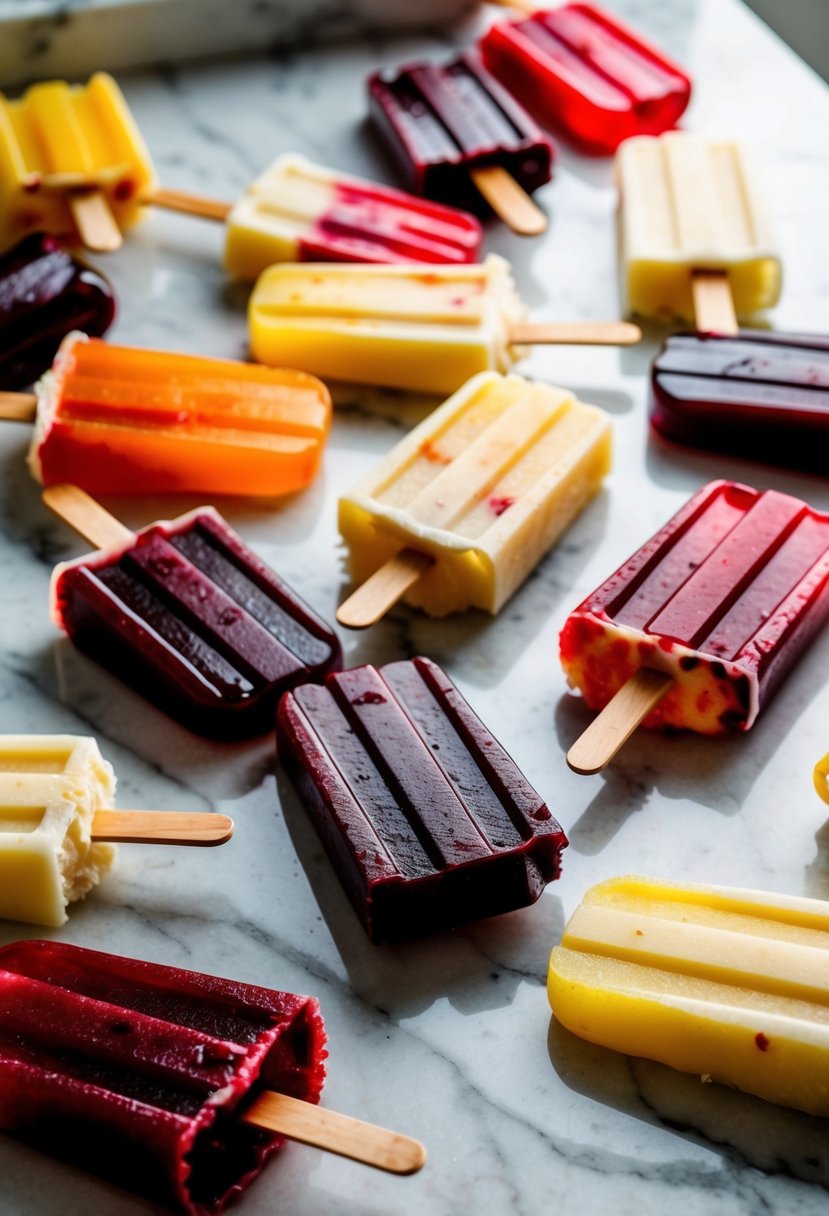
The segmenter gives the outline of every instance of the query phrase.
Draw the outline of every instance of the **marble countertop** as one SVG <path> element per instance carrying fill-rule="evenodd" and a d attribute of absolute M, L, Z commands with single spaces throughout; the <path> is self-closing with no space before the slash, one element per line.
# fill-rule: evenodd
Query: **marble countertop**
<path fill-rule="evenodd" d="M 5 589 L 0 721 L 3 731 L 94 733 L 119 774 L 119 806 L 222 810 L 237 819 L 233 842 L 213 851 L 124 846 L 115 874 L 73 912 L 59 939 L 318 996 L 331 1040 L 325 1104 L 420 1137 L 430 1149 L 427 1167 L 413 1179 L 390 1178 L 300 1146 L 288 1146 L 235 1209 L 247 1216 L 415 1216 L 541 1216 L 547 1212 L 701 1216 L 812 1215 L 825 1210 L 829 1170 L 826 1123 L 580 1042 L 552 1023 L 543 985 L 548 954 L 587 886 L 626 871 L 829 897 L 829 837 L 811 781 L 812 764 L 829 748 L 829 630 L 816 641 L 748 736 L 722 740 L 638 734 L 604 776 L 580 779 L 567 769 L 563 753 L 590 717 L 565 687 L 556 654 L 556 636 L 568 611 L 707 479 L 724 476 L 795 493 L 829 510 L 829 480 L 667 446 L 650 438 L 646 421 L 646 371 L 660 335 L 652 333 L 638 350 L 539 350 L 520 370 L 571 387 L 613 415 L 616 469 L 601 492 L 496 620 L 476 614 L 435 622 L 402 607 L 369 633 L 342 635 L 348 665 L 426 653 L 444 665 L 551 806 L 570 836 L 562 877 L 529 909 L 404 947 L 377 949 L 367 943 L 298 800 L 275 764 L 272 737 L 244 746 L 212 745 L 188 734 L 58 638 L 46 612 L 49 575 L 54 562 L 84 552 L 84 545 L 43 509 L 23 462 L 27 435 L 10 424 L 0 430 L 0 575 Z M 231 198 L 270 157 L 292 149 L 336 166 L 391 180 L 389 167 L 364 126 L 363 78 L 369 68 L 450 50 L 446 36 L 354 44 L 121 77 L 165 184 Z M 829 332 L 829 92 L 738 0 L 617 0 L 609 4 L 687 64 L 698 86 L 685 126 L 746 138 L 760 150 L 786 256 L 785 297 L 772 318 L 775 327 Z M 229 356 L 246 354 L 245 291 L 227 282 L 220 266 L 221 231 L 199 221 L 157 212 L 105 263 L 123 301 L 114 340 Z M 337 495 L 399 439 L 425 403 L 342 389 L 323 475 L 308 493 L 280 503 L 231 501 L 219 505 L 244 538 L 329 620 L 346 587 L 334 516 Z M 612 317 L 617 310 L 611 164 L 581 159 L 560 143 L 555 181 L 538 195 L 552 219 L 545 238 L 526 242 L 492 225 L 487 245 L 509 257 L 534 315 L 554 319 Z M 148 1216 L 153 1206 L 0 1137 L 1 1216 Z M 183 512 L 194 499 L 110 500 L 107 505 L 132 526 Z M 0 944 L 28 935 L 22 926 L 1 925 Z"/>

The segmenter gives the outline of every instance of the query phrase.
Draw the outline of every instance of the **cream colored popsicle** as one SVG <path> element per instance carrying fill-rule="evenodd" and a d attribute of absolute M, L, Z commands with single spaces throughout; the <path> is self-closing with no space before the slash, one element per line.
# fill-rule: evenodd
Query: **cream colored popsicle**
<path fill-rule="evenodd" d="M 362 584 L 404 553 L 421 559 L 417 577 L 404 598 L 435 617 L 474 606 L 496 614 L 599 487 L 610 466 L 611 440 L 609 419 L 600 409 L 580 402 L 567 390 L 491 372 L 478 374 L 395 447 L 376 468 L 339 501 L 339 526 L 349 551 L 349 570 L 355 583 Z M 337 616 L 342 623 L 355 624 L 345 602 Z"/>
<path fill-rule="evenodd" d="M 829 1116 L 829 907 L 824 901 L 734 888 L 674 884 L 634 876 L 611 879 L 589 890 L 568 923 L 550 961 L 548 993 L 557 1021 L 582 1038 L 629 1054 L 642 1056 L 816 1115 Z"/>
<path fill-rule="evenodd" d="M 696 320 L 697 329 L 731 329 L 715 314 L 714 323 L 699 315 L 700 305 L 694 300 L 694 274 L 717 272 L 726 276 L 737 317 L 747 318 L 776 304 L 781 291 L 782 267 L 753 168 L 746 153 L 737 142 L 711 139 L 694 134 L 672 132 L 658 137 L 640 136 L 622 142 L 617 154 L 617 178 L 620 195 L 620 271 L 624 313 L 663 320 Z"/>

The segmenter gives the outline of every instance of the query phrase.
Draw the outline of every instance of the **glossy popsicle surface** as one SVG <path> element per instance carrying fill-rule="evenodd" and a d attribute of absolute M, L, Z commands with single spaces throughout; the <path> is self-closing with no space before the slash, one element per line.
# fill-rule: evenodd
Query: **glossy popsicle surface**
<path fill-rule="evenodd" d="M 423 935 L 532 904 L 560 870 L 560 853 L 568 841 L 551 812 L 441 669 L 427 658 L 391 663 L 378 670 L 366 665 L 329 677 L 323 686 L 305 685 L 284 696 L 279 708 L 277 734 L 279 755 L 312 818 L 349 897 L 371 940 L 377 943 Z"/>
<path fill-rule="evenodd" d="M 0 1127 L 33 1145 L 192 1216 L 214 1216 L 251 1183 L 283 1140 L 240 1119 L 250 1098 L 267 1088 L 316 1104 L 324 1081 L 325 1035 L 316 1000 L 55 942 L 25 941 L 0 949 Z"/>
<path fill-rule="evenodd" d="M 553 146 L 514 98 L 490 74 L 472 52 L 441 66 L 425 63 L 407 65 L 395 72 L 376 72 L 368 80 L 370 114 L 404 174 L 407 186 L 418 193 L 474 210 L 488 210 L 471 177 L 470 169 L 498 164 L 529 193 L 550 180 Z"/>
<path fill-rule="evenodd" d="M 191 729 L 209 737 L 246 738 L 272 730 L 277 702 L 281 693 L 300 681 L 320 678 L 340 665 L 340 645 L 330 628 L 246 546 L 213 509 L 204 507 L 171 523 L 157 523 L 136 534 L 133 543 L 57 566 L 52 578 L 53 617 L 79 648 Z"/>
<path fill-rule="evenodd" d="M 643 725 L 688 728 L 709 735 L 749 729 L 779 683 L 829 616 L 829 518 L 796 498 L 770 490 L 763 492 L 736 483 L 714 482 L 704 487 L 654 536 L 568 617 L 560 637 L 561 661 L 570 684 L 580 690 L 590 708 L 601 710 L 640 667 L 653 667 L 673 676 L 675 683 L 646 718 Z"/>
<path fill-rule="evenodd" d="M 826 472 L 825 445 L 829 430 L 829 338 L 815 334 L 793 334 L 745 330 L 735 337 L 683 334 L 669 337 L 651 368 L 651 421 L 657 432 L 674 441 L 821 472 Z"/>
<path fill-rule="evenodd" d="M 623 140 L 639 134 L 658 134 L 674 126 L 688 104 L 692 82 L 679 67 L 608 13 L 591 4 L 570 3 L 512 22 L 496 22 L 479 43 L 485 65 L 544 125 L 563 134 L 584 151 L 601 155 L 611 154 Z"/>

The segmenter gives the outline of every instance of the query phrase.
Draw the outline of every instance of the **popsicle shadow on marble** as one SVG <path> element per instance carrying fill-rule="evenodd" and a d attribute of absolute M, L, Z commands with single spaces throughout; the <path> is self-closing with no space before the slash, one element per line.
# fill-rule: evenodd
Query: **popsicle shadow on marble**
<path fill-rule="evenodd" d="M 767 1173 L 786 1173 L 804 1181 L 829 1187 L 829 1155 L 826 1150 L 829 1120 L 813 1117 L 712 1082 L 706 1082 L 658 1063 L 626 1055 L 580 1040 L 551 1017 L 547 1043 L 551 1064 L 564 1086 L 598 1102 L 722 1154 L 726 1168 L 733 1169 L 735 1156 L 751 1167 Z M 703 1166 L 707 1177 L 711 1168 Z"/>

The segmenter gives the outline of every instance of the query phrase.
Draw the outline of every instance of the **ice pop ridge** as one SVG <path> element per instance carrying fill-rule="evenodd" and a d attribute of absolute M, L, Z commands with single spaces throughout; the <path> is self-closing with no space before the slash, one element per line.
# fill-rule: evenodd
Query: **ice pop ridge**
<path fill-rule="evenodd" d="M 0 390 L 17 390 L 34 382 L 50 365 L 63 338 L 71 331 L 79 329 L 90 335 L 100 335 L 106 331 L 114 318 L 115 304 L 111 286 L 97 271 L 72 257 L 50 236 L 39 233 L 29 235 L 0 257 Z"/>
<path fill-rule="evenodd" d="M 824 901 L 732 888 L 675 884 L 637 877 L 611 879 L 590 889 L 565 928 L 561 945 L 551 952 L 548 996 L 557 1020 L 580 1037 L 626 1053 L 641 1056 L 815 1115 L 829 1115 L 829 1035 L 827 969 L 829 957 L 829 918 Z"/>
<path fill-rule="evenodd" d="M 552 144 L 513 97 L 488 73 L 475 53 L 467 52 L 443 66 L 417 62 L 392 72 L 375 72 L 368 80 L 370 114 L 404 174 L 407 186 L 418 193 L 470 209 L 489 211 L 469 172 L 473 169 L 497 164 L 530 193 L 550 180 L 553 151 Z"/>
<path fill-rule="evenodd" d="M 70 736 L 5 736 L 0 736 L 0 918 L 58 928 L 67 921 L 67 905 L 84 897 L 108 871 L 115 857 L 114 846 L 91 841 L 92 820 L 97 809 L 114 806 L 115 777 L 111 765 L 103 759 L 94 739 Z"/>
<path fill-rule="evenodd" d="M 749 729 L 777 685 L 829 616 L 829 517 L 788 495 L 727 482 L 713 482 L 701 489 L 668 523 L 568 617 L 560 637 L 561 661 L 570 684 L 581 691 L 591 709 L 602 709 L 640 666 L 666 671 L 676 681 L 644 721 L 644 726 L 684 728 L 711 735 Z"/>
<path fill-rule="evenodd" d="M 590 4 L 568 3 L 514 22 L 495 23 L 479 43 L 485 64 L 544 125 L 561 132 L 586 152 L 603 155 L 612 153 L 623 140 L 642 134 L 656 135 L 672 127 L 688 105 L 691 87 L 687 74 L 608 13 Z"/>
<path fill-rule="evenodd" d="M 651 368 L 651 423 L 667 439 L 794 466 L 826 472 L 825 445 L 829 429 L 829 338 L 820 335 L 792 334 L 745 330 L 735 337 L 685 334 L 670 336 Z"/>
<path fill-rule="evenodd" d="M 610 422 L 600 409 L 581 403 L 570 392 L 512 376 L 484 373 L 475 377 L 398 444 L 373 471 L 340 500 L 339 527 L 349 551 L 349 569 L 355 583 L 360 584 L 400 550 L 409 546 L 434 558 L 433 565 L 407 594 L 406 601 L 437 617 L 474 606 L 496 614 L 599 487 L 610 466 Z"/>
<path fill-rule="evenodd" d="M 262 368 L 234 361 L 115 346 L 74 333 L 63 342 L 54 366 L 38 385 L 38 418 L 28 460 L 33 475 L 44 485 L 72 482 L 93 494 L 179 492 L 272 496 L 305 489 L 318 470 L 330 424 L 331 404 L 327 388 L 316 379 L 302 372 Z"/>
<path fill-rule="evenodd" d="M 52 579 L 52 611 L 54 620 L 82 650 L 191 729 L 208 737 L 247 738 L 272 730 L 276 705 L 281 693 L 301 680 L 321 678 L 341 663 L 340 645 L 330 628 L 244 544 L 213 508 L 200 508 L 170 523 L 160 522 L 138 532 L 130 545 L 113 547 L 57 566 Z"/>
<path fill-rule="evenodd" d="M 657 139 L 645 137 L 625 141 L 617 153 L 617 174 L 620 197 L 620 257 L 624 312 L 663 320 L 678 317 L 693 322 L 692 275 L 695 270 L 727 271 L 737 316 L 747 318 L 778 303 L 783 271 L 752 165 L 739 143 L 708 139 L 697 134 L 669 133 Z"/>
<path fill-rule="evenodd" d="M 442 670 L 429 659 L 419 658 L 375 668 L 367 665 L 330 676 L 323 685 L 305 685 L 284 696 L 279 706 L 277 734 L 280 758 L 306 806 L 361 922 L 374 943 L 420 936 L 529 905 L 560 872 L 560 854 L 568 841 L 550 811 Z"/>
<path fill-rule="evenodd" d="M 517 294 L 508 263 L 497 255 L 489 255 L 482 265 L 425 268 L 421 265 L 276 265 L 265 271 L 257 283 L 248 306 L 252 355 L 262 363 L 302 367 L 322 377 L 445 394 L 453 392 L 475 374 L 487 370 L 507 372 L 521 351 L 509 344 L 509 325 L 525 318 L 527 312 Z"/>
<path fill-rule="evenodd" d="M 324 1080 L 325 1034 L 316 1000 L 54 942 L 24 941 L 0 951 L 0 1126 L 27 1142 L 193 1216 L 215 1216 L 254 1180 L 283 1140 L 243 1121 L 240 1117 L 255 1095 L 267 1088 L 317 1104 Z"/>
<path fill-rule="evenodd" d="M 0 247 L 5 247 L 31 231 L 42 231 L 71 236 L 76 230 L 67 201 L 69 191 L 102 190 L 120 228 L 127 228 L 139 218 L 142 196 L 154 186 L 154 172 L 146 147 L 116 81 L 104 72 L 97 72 L 85 86 L 71 86 L 60 80 L 33 84 L 19 100 L 8 100 L 0 94 Z"/>
<path fill-rule="evenodd" d="M 481 249 L 482 229 L 474 216 L 370 181 L 333 172 L 297 156 L 283 156 L 250 185 L 228 216 L 225 261 L 228 271 L 237 278 L 253 280 L 272 263 L 286 261 L 314 261 L 454 263 L 475 262 Z"/>

